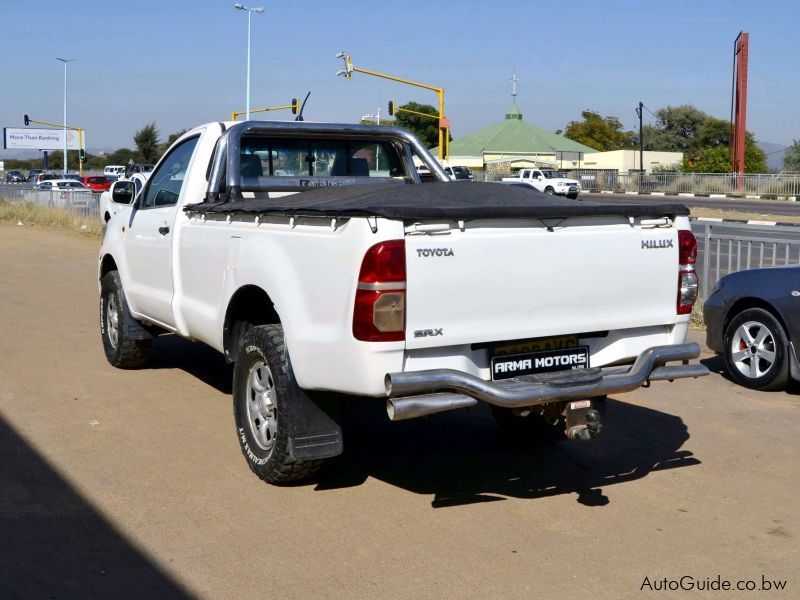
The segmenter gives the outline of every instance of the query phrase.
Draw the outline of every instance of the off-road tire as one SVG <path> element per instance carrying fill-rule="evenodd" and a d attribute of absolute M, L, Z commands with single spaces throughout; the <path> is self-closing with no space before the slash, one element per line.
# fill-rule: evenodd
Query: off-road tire
<path fill-rule="evenodd" d="M 550 195 L 555 195 L 555 189 L 549 186 L 545 188 L 544 193 Z"/>
<path fill-rule="evenodd" d="M 252 327 L 242 338 L 234 367 L 233 384 L 233 409 L 237 435 L 243 455 L 251 471 L 264 481 L 273 484 L 282 484 L 306 479 L 314 475 L 322 465 L 323 460 L 298 460 L 291 458 L 289 450 L 288 427 L 295 415 L 290 406 L 305 393 L 296 382 L 286 350 L 282 325 L 261 325 Z M 272 447 L 266 450 L 261 447 L 253 434 L 248 415 L 248 403 L 253 401 L 248 381 L 253 367 L 261 361 L 269 368 L 274 386 L 277 427 Z"/>
<path fill-rule="evenodd" d="M 729 376 L 737 383 L 747 388 L 764 391 L 771 391 L 785 389 L 790 379 L 789 366 L 789 343 L 783 327 L 773 314 L 763 308 L 749 308 L 735 315 L 729 322 L 725 329 L 723 339 L 725 369 Z M 753 377 L 742 373 L 737 366 L 733 346 L 737 332 L 745 323 L 753 323 L 750 329 L 754 331 L 760 327 L 765 328 L 768 333 L 768 339 L 764 340 L 774 354 L 774 360 L 764 373 L 760 376 Z M 761 361 L 758 366 L 765 366 L 766 362 Z M 755 359 L 751 358 L 747 359 L 750 364 Z M 746 350 L 740 348 L 736 351 Z"/>
<path fill-rule="evenodd" d="M 117 368 L 132 369 L 143 366 L 148 360 L 151 351 L 152 339 L 133 339 L 126 335 L 123 325 L 131 317 L 118 272 L 112 270 L 101 279 L 100 314 L 100 329 L 104 352 L 109 363 Z M 116 341 L 109 325 L 109 304 L 115 309 L 116 315 Z"/>

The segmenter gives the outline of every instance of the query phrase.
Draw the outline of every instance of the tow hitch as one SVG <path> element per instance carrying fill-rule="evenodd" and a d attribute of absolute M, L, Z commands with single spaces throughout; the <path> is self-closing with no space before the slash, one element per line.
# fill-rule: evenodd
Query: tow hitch
<path fill-rule="evenodd" d="M 599 412 L 593 409 L 591 400 L 581 400 L 577 401 L 568 402 L 564 411 L 565 419 L 565 434 L 570 440 L 590 441 L 599 435 L 602 428 L 601 418 Z"/>

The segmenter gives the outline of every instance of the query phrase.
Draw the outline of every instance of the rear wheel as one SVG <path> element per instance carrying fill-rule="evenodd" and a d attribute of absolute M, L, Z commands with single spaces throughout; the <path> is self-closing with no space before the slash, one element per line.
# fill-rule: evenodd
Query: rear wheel
<path fill-rule="evenodd" d="M 241 449 L 250 469 L 261 479 L 272 484 L 286 483 L 307 478 L 315 474 L 322 464 L 322 460 L 298 460 L 291 457 L 289 449 L 289 431 L 293 420 L 298 418 L 292 406 L 304 392 L 294 378 L 285 345 L 282 326 L 278 325 L 253 326 L 242 340 L 234 368 L 233 389 L 233 404 L 235 421 Z"/>
<path fill-rule="evenodd" d="M 748 388 L 760 390 L 776 390 L 785 388 L 789 379 L 788 340 L 781 324 L 769 311 L 759 308 L 751 308 L 740 312 L 731 319 L 725 330 L 724 337 L 725 363 L 726 371 L 734 381 Z"/>

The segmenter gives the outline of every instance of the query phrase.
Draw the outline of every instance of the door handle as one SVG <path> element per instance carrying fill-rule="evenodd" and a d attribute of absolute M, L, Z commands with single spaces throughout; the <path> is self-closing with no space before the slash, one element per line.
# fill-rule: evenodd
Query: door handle
<path fill-rule="evenodd" d="M 163 225 L 159 227 L 158 231 L 162 236 L 166 236 L 169 232 L 170 230 L 169 226 Z"/>

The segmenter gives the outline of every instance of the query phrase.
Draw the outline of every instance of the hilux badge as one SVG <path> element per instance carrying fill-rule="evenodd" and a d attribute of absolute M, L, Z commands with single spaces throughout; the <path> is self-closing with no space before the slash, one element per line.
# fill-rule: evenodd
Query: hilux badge
<path fill-rule="evenodd" d="M 641 240 L 641 249 L 649 249 L 672 248 L 673 246 L 673 239 L 664 239 L 662 240 Z"/>

